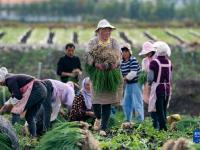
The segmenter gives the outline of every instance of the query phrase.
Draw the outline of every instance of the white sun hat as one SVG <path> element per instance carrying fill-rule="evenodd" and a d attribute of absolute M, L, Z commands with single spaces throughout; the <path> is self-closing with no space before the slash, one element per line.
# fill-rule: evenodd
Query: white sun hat
<path fill-rule="evenodd" d="M 156 55 L 159 56 L 166 56 L 170 57 L 171 55 L 171 50 L 168 44 L 162 41 L 158 41 L 154 43 L 153 46 L 153 47 L 156 51 Z"/>
<path fill-rule="evenodd" d="M 122 53 L 122 48 L 127 48 L 129 51 L 132 56 L 132 54 L 131 45 L 128 43 L 123 43 L 121 46 L 121 51 Z"/>
<path fill-rule="evenodd" d="M 153 48 L 153 44 L 150 42 L 148 41 L 143 44 L 141 52 L 140 51 L 139 56 L 141 56 L 149 53 L 150 52 L 154 52 L 157 50 Z"/>
<path fill-rule="evenodd" d="M 100 20 L 95 31 L 95 32 L 99 32 L 97 31 L 101 28 L 111 28 L 113 30 L 117 29 L 109 23 L 106 19 L 101 19 L 103 20 Z"/>
<path fill-rule="evenodd" d="M 4 82 L 5 80 L 5 78 L 8 73 L 7 69 L 5 67 L 1 67 L 0 70 L 0 82 Z"/>

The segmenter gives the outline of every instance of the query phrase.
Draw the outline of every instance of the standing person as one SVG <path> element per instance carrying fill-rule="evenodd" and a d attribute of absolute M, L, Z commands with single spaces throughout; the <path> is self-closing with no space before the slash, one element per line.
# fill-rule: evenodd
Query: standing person
<path fill-rule="evenodd" d="M 90 40 L 88 45 L 86 61 L 86 71 L 89 75 L 92 81 L 93 89 L 94 87 L 94 92 L 93 107 L 96 118 L 94 125 L 94 130 L 99 130 L 100 128 L 100 135 L 106 135 L 106 132 L 111 112 L 111 104 L 114 104 L 119 103 L 117 97 L 117 91 L 121 82 L 121 76 L 119 68 L 120 60 L 120 50 L 118 42 L 113 38 L 111 36 L 112 31 L 116 28 L 110 24 L 106 19 L 102 19 L 104 20 L 100 20 L 98 24 L 95 33 L 96 31 L 97 36 Z"/>
<path fill-rule="evenodd" d="M 150 86 L 151 84 L 151 89 L 149 101 L 148 111 L 151 112 L 155 112 L 157 116 L 157 121 L 155 117 L 153 121 L 153 122 L 157 122 L 158 125 L 159 123 L 159 127 L 155 127 L 155 128 L 159 128 L 159 130 L 167 130 L 166 123 L 166 113 L 167 105 L 169 101 L 169 98 L 171 94 L 172 82 L 172 66 L 171 62 L 169 58 L 171 54 L 171 52 L 170 48 L 165 42 L 159 41 L 153 44 L 154 49 L 156 50 L 156 54 L 157 58 L 153 59 L 150 63 L 148 75 L 148 82 Z"/>
<path fill-rule="evenodd" d="M 143 44 L 141 52 L 140 51 L 139 56 L 145 57 L 142 59 L 142 71 L 148 72 L 149 70 L 149 65 L 151 61 L 155 56 L 154 54 L 156 53 L 155 49 L 153 47 L 153 43 L 152 43 L 148 41 Z"/>
<path fill-rule="evenodd" d="M 147 74 L 149 71 L 149 67 L 150 63 L 155 57 L 156 50 L 153 47 L 153 43 L 152 43 L 148 41 L 143 44 L 141 52 L 140 51 L 139 56 L 145 57 L 142 60 L 142 72 L 144 72 L 145 78 L 145 79 L 147 78 Z M 143 95 L 143 99 L 146 104 L 148 104 L 148 102 L 150 94 L 150 87 L 147 82 L 148 81 L 145 81 L 142 88 L 143 89 L 142 93 Z M 155 112 L 151 112 L 150 114 L 152 118 L 153 122 L 153 124 L 154 128 L 158 128 L 159 126 L 157 121 L 154 120 L 157 120 L 157 114 Z"/>
<path fill-rule="evenodd" d="M 75 56 L 74 55 L 75 49 L 75 45 L 71 43 L 68 43 L 65 47 L 65 56 L 61 57 L 58 62 L 57 67 L 57 73 L 60 77 L 61 81 L 65 83 L 68 81 L 72 81 L 78 83 L 78 75 L 82 74 L 81 73 L 81 65 L 79 57 Z"/>
<path fill-rule="evenodd" d="M 9 74 L 6 68 L 1 66 L 0 71 L 0 85 L 8 87 L 9 90 L 12 95 L 12 96 L 9 100 L 9 102 L 13 104 L 14 106 L 11 111 L 13 114 L 12 122 L 15 123 L 19 117 L 19 114 L 22 118 L 25 113 L 25 118 L 29 126 L 29 130 L 32 137 L 36 137 L 36 126 L 35 117 L 41 105 L 47 97 L 47 90 L 44 84 L 40 81 L 31 76 L 23 74 Z"/>
<path fill-rule="evenodd" d="M 130 45 L 126 44 L 127 45 L 122 46 L 121 50 L 122 52 L 121 71 L 124 79 L 125 85 L 124 95 L 123 100 L 123 108 L 126 119 L 126 122 L 131 122 L 133 112 L 135 112 L 136 117 L 137 121 L 139 121 L 140 122 L 144 120 L 144 112 L 142 96 L 140 88 L 137 82 L 138 82 L 138 74 L 139 74 L 141 70 L 139 65 L 138 62 L 135 57 L 132 56 L 132 53 Z"/>
<path fill-rule="evenodd" d="M 151 61 L 155 56 L 155 49 L 153 48 L 153 44 L 150 42 L 145 42 L 142 47 L 142 51 L 139 54 L 139 56 L 145 57 L 142 60 L 142 70 L 145 74 L 146 77 L 147 75 L 148 70 L 149 72 L 149 65 Z M 149 88 L 147 81 L 145 84 L 144 82 L 143 91 L 143 96 L 144 102 L 148 104 L 149 94 L 149 90 L 148 92 Z"/>
<path fill-rule="evenodd" d="M 92 100 L 93 96 L 92 91 L 92 86 L 91 81 L 89 77 L 86 77 L 82 82 L 82 88 L 78 96 L 77 94 L 74 99 L 70 115 L 70 120 L 73 121 L 85 121 L 89 118 L 94 118 L 94 113 L 92 109 Z"/>

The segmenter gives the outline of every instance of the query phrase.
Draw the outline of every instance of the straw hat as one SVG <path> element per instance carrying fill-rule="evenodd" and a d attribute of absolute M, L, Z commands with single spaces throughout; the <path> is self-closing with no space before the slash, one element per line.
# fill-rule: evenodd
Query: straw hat
<path fill-rule="evenodd" d="M 166 43 L 162 41 L 158 41 L 154 43 L 153 46 L 153 47 L 156 51 L 156 55 L 159 56 L 168 56 L 168 58 L 171 54 L 171 50 L 167 43 Z"/>
<path fill-rule="evenodd" d="M 122 43 L 121 50 L 122 53 L 122 48 L 127 48 L 132 56 L 132 52 L 131 47 L 129 43 L 124 43 L 123 45 Z"/>
<path fill-rule="evenodd" d="M 4 82 L 5 80 L 5 78 L 8 73 L 7 69 L 5 67 L 1 67 L 0 70 L 0 82 Z"/>
<path fill-rule="evenodd" d="M 142 47 L 142 49 L 140 53 L 139 52 L 139 56 L 147 54 L 150 52 L 154 52 L 157 50 L 153 48 L 153 44 L 150 42 L 145 42 Z"/>
<path fill-rule="evenodd" d="M 106 19 L 101 19 L 103 20 L 100 20 L 95 31 L 95 32 L 99 32 L 97 31 L 101 28 L 111 28 L 113 30 L 117 29 L 109 23 Z"/>

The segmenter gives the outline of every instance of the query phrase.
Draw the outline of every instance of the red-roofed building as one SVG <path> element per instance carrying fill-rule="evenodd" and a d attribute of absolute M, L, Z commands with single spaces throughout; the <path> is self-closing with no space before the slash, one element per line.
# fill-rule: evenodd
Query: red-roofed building
<path fill-rule="evenodd" d="M 48 0 L 0 0 L 0 4 L 11 4 L 9 5 L 16 4 L 27 4 L 34 3 L 38 3 L 46 1 L 50 1 Z"/>

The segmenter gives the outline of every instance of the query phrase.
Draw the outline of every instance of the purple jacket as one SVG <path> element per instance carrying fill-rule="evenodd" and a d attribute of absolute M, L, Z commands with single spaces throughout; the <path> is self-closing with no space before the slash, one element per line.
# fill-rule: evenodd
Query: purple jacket
<path fill-rule="evenodd" d="M 158 72 L 159 68 L 158 63 L 154 60 L 153 59 L 150 63 L 149 69 L 153 71 L 154 75 L 154 77 L 153 81 L 157 82 L 156 81 L 158 76 Z M 169 78 L 169 68 L 162 68 L 161 71 L 161 77 L 160 82 L 163 83 L 169 83 L 171 82 Z M 165 89 L 164 84 L 159 84 L 156 90 L 156 94 L 158 95 L 165 94 Z M 168 62 L 169 59 L 164 56 L 158 56 L 157 58 L 160 62 L 162 64 L 169 64 L 169 60 Z M 167 84 L 166 88 L 166 92 L 168 96 L 170 93 L 170 84 Z M 172 64 L 170 68 L 171 68 L 172 71 Z M 171 77 L 172 75 L 172 74 L 170 75 Z"/>

